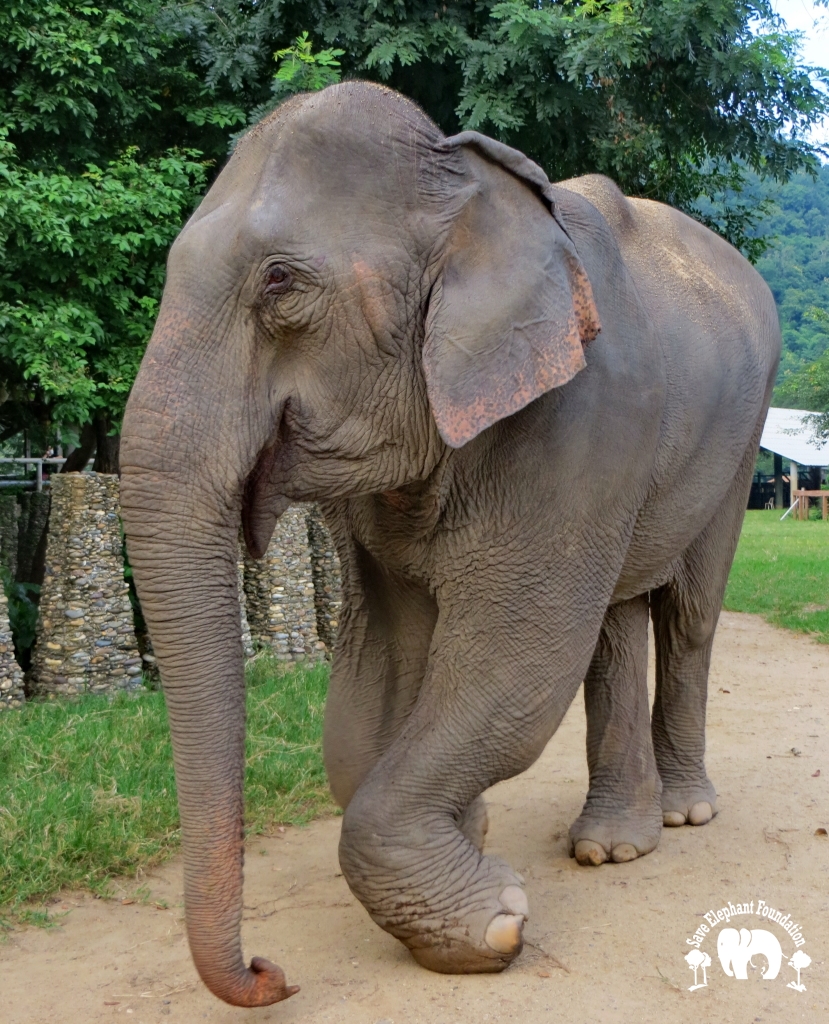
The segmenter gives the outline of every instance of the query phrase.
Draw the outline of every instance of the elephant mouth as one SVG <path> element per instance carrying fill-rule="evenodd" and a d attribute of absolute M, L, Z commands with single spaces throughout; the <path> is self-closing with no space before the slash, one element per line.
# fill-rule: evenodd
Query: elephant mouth
<path fill-rule="evenodd" d="M 284 467 L 287 445 L 286 405 L 278 414 L 278 426 L 271 438 L 261 450 L 254 466 L 243 485 L 241 521 L 245 545 L 250 555 L 257 560 L 265 554 L 277 521 L 292 502 L 284 493 L 283 487 L 285 476 Z"/>

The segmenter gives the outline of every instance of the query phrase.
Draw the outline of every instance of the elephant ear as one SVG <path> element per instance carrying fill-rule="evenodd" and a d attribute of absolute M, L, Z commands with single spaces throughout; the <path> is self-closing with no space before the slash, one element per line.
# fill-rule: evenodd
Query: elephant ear
<path fill-rule="evenodd" d="M 570 380 L 585 364 L 583 345 L 593 340 L 601 329 L 590 283 L 574 245 L 557 214 L 551 185 L 541 169 L 519 152 L 475 132 L 464 132 L 441 143 L 442 150 L 461 150 L 472 185 L 464 190 L 468 197 L 451 224 L 443 254 L 443 265 L 430 297 L 423 351 L 423 363 L 429 400 L 441 436 L 450 447 L 461 447 L 495 422 L 513 414 L 545 392 Z"/>

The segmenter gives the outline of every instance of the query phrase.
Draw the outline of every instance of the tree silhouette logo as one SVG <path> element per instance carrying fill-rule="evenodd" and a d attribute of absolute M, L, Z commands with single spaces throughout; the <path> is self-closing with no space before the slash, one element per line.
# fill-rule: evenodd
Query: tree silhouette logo
<path fill-rule="evenodd" d="M 685 959 L 689 966 L 694 972 L 694 983 L 688 990 L 693 991 L 699 988 L 707 987 L 707 978 L 706 971 L 707 967 L 711 966 L 712 961 L 709 955 L 697 948 L 686 954 Z M 702 969 L 703 977 L 702 983 L 698 983 L 698 979 L 697 975 L 700 968 Z"/>
<path fill-rule="evenodd" d="M 811 964 L 811 958 L 803 951 L 798 949 L 788 962 L 788 966 L 796 970 L 797 974 L 797 981 L 789 982 L 787 987 L 794 989 L 800 992 L 805 992 L 805 987 L 800 980 L 800 971 Z"/>
<path fill-rule="evenodd" d="M 683 956 L 687 965 L 694 973 L 693 985 L 689 986 L 689 992 L 709 986 L 707 969 L 712 966 L 712 955 L 701 947 L 708 941 L 716 942 L 716 955 L 726 977 L 739 981 L 745 981 L 752 977 L 765 983 L 776 980 L 785 964 L 796 973 L 796 979 L 788 981 L 787 987 L 799 993 L 806 992 L 806 986 L 801 979 L 801 972 L 812 964 L 811 957 L 801 948 L 805 943 L 800 924 L 789 914 L 775 909 L 763 899 L 735 904 L 729 901 L 727 905 L 700 915 L 703 920 L 686 942 L 692 949 Z M 785 954 L 780 937 L 795 944 L 791 954 Z M 757 927 L 761 924 L 775 924 L 781 929 L 779 935 L 765 927 Z"/>

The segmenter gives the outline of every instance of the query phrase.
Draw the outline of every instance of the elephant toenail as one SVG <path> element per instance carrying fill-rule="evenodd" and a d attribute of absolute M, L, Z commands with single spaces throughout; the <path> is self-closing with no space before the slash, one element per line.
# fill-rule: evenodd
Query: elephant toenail
<path fill-rule="evenodd" d="M 492 921 L 486 930 L 485 939 L 488 946 L 496 952 L 503 954 L 516 954 L 520 951 L 522 944 L 522 934 L 524 919 L 521 915 L 498 914 Z"/>
<path fill-rule="evenodd" d="M 701 825 L 710 821 L 713 816 L 713 810 L 710 804 L 706 801 L 702 801 L 694 804 L 689 811 L 688 818 L 689 823 L 693 825 Z"/>
<path fill-rule="evenodd" d="M 601 845 L 591 840 L 580 840 L 575 845 L 575 858 L 579 864 L 597 866 L 603 863 L 607 860 L 607 853 Z"/>
<path fill-rule="evenodd" d="M 678 827 L 686 823 L 686 817 L 682 812 L 676 811 L 665 811 L 663 814 L 663 824 L 668 827 Z"/>
<path fill-rule="evenodd" d="M 513 885 L 508 885 L 501 893 L 499 899 L 500 903 L 508 913 L 528 918 L 528 902 L 526 894 L 519 886 Z"/>
<path fill-rule="evenodd" d="M 638 858 L 638 851 L 632 844 L 626 843 L 622 843 L 613 847 L 612 852 L 612 860 L 616 863 L 624 863 Z"/>

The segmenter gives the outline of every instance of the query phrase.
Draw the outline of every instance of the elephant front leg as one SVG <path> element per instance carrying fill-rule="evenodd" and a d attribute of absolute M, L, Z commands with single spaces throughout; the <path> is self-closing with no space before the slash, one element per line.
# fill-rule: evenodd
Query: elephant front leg
<path fill-rule="evenodd" d="M 537 607 L 527 608 L 503 595 L 502 608 L 509 609 L 509 622 L 497 622 L 499 610 L 488 600 L 475 615 L 442 611 L 435 631 L 429 665 L 417 704 L 399 735 L 351 800 L 344 815 L 339 859 L 348 884 L 376 922 L 403 942 L 423 966 L 444 973 L 499 972 L 519 954 L 529 909 L 521 877 L 500 858 L 485 856 L 460 828 L 465 811 L 486 787 L 525 770 L 539 755 L 561 719 L 583 675 L 595 639 L 581 633 L 577 643 L 562 629 L 557 632 L 558 651 L 551 652 L 548 629 L 523 630 L 520 643 L 515 640 L 515 621 L 549 624 Z M 558 661 L 555 681 L 550 681 L 551 657 Z M 577 630 L 590 631 L 582 621 Z"/>
<path fill-rule="evenodd" d="M 645 595 L 608 607 L 584 685 L 587 726 L 587 756 L 590 778 L 589 790 L 582 813 L 570 828 L 569 852 L 582 865 L 598 865 L 609 860 L 620 862 L 628 861 L 652 851 L 658 843 L 662 827 L 660 800 L 661 787 L 651 740 L 647 684 L 647 646 L 648 600 Z"/>
<path fill-rule="evenodd" d="M 360 785 L 400 731 L 417 700 L 427 666 L 429 647 L 437 615 L 437 607 L 426 587 L 391 574 L 349 536 L 342 536 L 338 545 L 342 565 L 343 595 L 339 629 L 326 706 L 323 744 L 325 765 L 332 793 L 342 808 L 346 808 Z"/>

